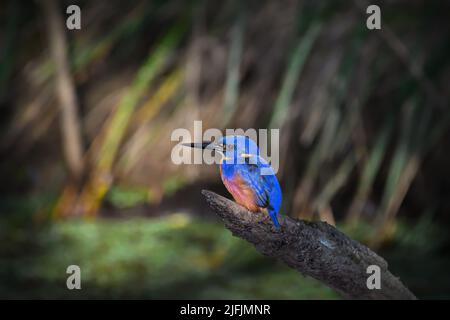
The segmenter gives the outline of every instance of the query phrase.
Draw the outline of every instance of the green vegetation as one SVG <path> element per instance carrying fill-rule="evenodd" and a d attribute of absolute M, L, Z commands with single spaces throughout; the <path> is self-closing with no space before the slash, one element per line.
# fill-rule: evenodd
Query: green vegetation
<path fill-rule="evenodd" d="M 243 241 L 233 238 L 223 226 L 203 219 L 206 215 L 199 189 L 223 190 L 216 168 L 197 165 L 173 165 L 170 155 L 176 143 L 170 138 L 175 128 L 192 129 L 194 120 L 203 120 L 203 128 L 232 129 L 267 128 L 279 129 L 280 170 L 277 174 L 283 190 L 283 213 L 295 218 L 326 220 L 383 255 L 392 269 L 418 297 L 450 297 L 449 257 L 450 160 L 450 89 L 450 32 L 448 24 L 449 1 L 390 1 L 389 10 L 382 6 L 382 30 L 366 30 L 366 14 L 359 1 L 336 0 L 250 1 L 81 1 L 82 29 L 47 35 L 46 22 L 64 26 L 66 1 L 22 1 L 8 0 L 0 2 L 0 98 L 3 117 L 0 122 L 0 179 L 0 297 L 165 298 L 337 298 L 336 294 L 322 285 L 260 255 Z M 83 291 L 73 293 L 65 289 L 66 266 L 79 263 L 83 271 Z M 54 48 L 63 48 L 64 54 L 55 54 Z"/>
<path fill-rule="evenodd" d="M 235 237 L 220 224 L 202 221 L 181 213 L 153 219 L 139 218 L 125 220 L 100 218 L 93 222 L 72 221 L 24 228 L 23 224 L 9 225 L 2 223 L 0 249 L 0 297 L 41 298 L 135 298 L 141 299 L 164 298 L 221 299 L 333 299 L 340 298 L 335 292 L 313 279 L 304 277 L 295 271 L 280 263 L 260 255 L 251 245 Z M 450 266 L 450 259 L 442 254 L 448 240 L 447 231 L 433 222 L 428 214 L 414 227 L 405 222 L 398 223 L 394 244 L 380 252 L 389 261 L 390 269 L 396 274 L 402 274 L 401 279 L 421 298 L 447 298 L 450 287 L 447 271 Z M 80 265 L 82 273 L 82 290 L 66 290 L 66 267 L 72 264 Z M 342 230 L 361 242 L 368 241 L 367 233 L 371 225 L 361 224 L 353 227 L 343 226 Z"/>
<path fill-rule="evenodd" d="M 95 222 L 76 221 L 56 223 L 33 230 L 19 228 L 2 237 L 0 250 L 7 255 L 0 258 L 0 297 L 45 298 L 156 298 L 233 299 L 305 299 L 338 298 L 332 290 L 312 279 L 302 277 L 295 271 L 262 256 L 248 244 L 234 237 L 221 225 L 209 222 L 203 222 L 181 213 L 157 219 L 133 219 L 129 220 L 99 219 Z M 66 267 L 72 264 L 80 265 L 82 274 L 82 290 L 69 291 L 66 287 Z"/>

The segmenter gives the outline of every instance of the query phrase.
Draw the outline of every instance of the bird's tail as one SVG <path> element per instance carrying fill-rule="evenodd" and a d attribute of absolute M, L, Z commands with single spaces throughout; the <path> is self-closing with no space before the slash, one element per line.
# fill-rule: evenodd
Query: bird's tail
<path fill-rule="evenodd" d="M 277 230 L 280 230 L 281 227 L 278 221 L 277 214 L 276 212 L 270 212 L 269 210 L 269 214 L 272 220 L 274 225 Z"/>

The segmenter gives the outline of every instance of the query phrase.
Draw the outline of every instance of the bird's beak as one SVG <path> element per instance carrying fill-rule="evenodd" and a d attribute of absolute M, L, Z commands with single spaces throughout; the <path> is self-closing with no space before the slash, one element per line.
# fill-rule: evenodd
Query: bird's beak
<path fill-rule="evenodd" d="M 207 149 L 214 150 L 222 150 L 221 146 L 213 142 L 209 141 L 202 141 L 204 142 L 196 143 L 182 143 L 183 146 L 187 146 L 193 148 Z"/>

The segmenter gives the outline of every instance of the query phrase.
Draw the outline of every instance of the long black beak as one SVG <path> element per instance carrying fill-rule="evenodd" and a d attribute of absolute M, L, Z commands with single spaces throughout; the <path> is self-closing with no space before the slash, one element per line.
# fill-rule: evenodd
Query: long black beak
<path fill-rule="evenodd" d="M 187 146 L 192 148 L 209 149 L 213 150 L 216 149 L 217 146 L 218 145 L 210 141 L 204 141 L 200 143 L 182 143 L 183 146 Z"/>

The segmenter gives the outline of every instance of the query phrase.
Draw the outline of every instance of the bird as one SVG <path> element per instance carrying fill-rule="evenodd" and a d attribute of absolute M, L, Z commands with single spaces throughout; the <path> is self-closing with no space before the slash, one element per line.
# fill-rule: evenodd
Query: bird
<path fill-rule="evenodd" d="M 221 155 L 220 168 L 220 174 L 223 183 L 236 202 L 247 209 L 252 212 L 262 212 L 268 214 L 277 230 L 281 229 L 278 219 L 279 212 L 282 201 L 282 193 L 280 185 L 272 167 L 260 154 L 258 146 L 253 140 L 246 136 L 238 135 L 230 135 L 221 137 L 214 142 L 210 141 L 204 141 L 196 143 L 183 143 L 182 145 L 194 148 L 207 149 L 214 150 Z"/>

